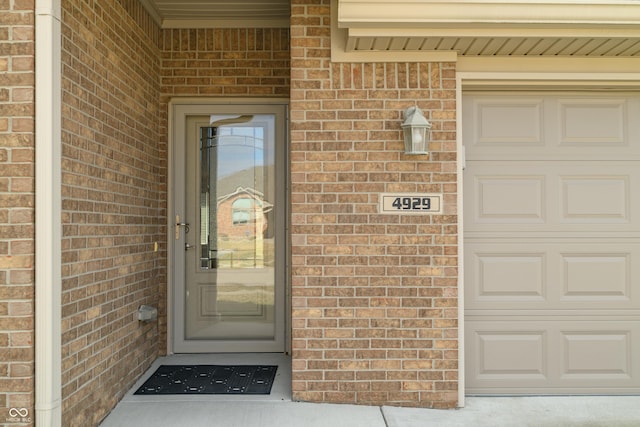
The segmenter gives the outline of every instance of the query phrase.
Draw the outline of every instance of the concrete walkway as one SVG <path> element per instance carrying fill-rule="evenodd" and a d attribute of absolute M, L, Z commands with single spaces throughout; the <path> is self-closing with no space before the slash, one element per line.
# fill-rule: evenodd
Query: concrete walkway
<path fill-rule="evenodd" d="M 161 427 L 187 426 L 192 427 L 218 426 L 223 427 L 432 427 L 466 426 L 475 427 L 562 427 L 566 426 L 595 427 L 605 426 L 618 427 L 640 427 L 640 397 L 578 397 L 546 398 L 524 397 L 520 398 L 469 398 L 465 408 L 457 410 L 430 410 L 426 409 L 302 403 L 287 401 L 275 402 L 215 402 L 191 401 L 164 403 L 159 401 L 145 403 L 121 402 L 100 427 L 148 426 Z"/>
<path fill-rule="evenodd" d="M 465 408 L 456 410 L 436 410 L 413 408 L 380 407 L 292 402 L 290 398 L 290 360 L 282 355 L 261 355 L 260 364 L 279 364 L 278 374 L 270 395 L 258 396 L 237 396 L 219 395 L 197 396 L 137 396 L 132 393 L 162 364 L 212 364 L 211 355 L 174 356 L 158 360 L 123 399 L 100 426 L 105 427 L 153 426 L 158 427 L 373 427 L 452 427 L 456 426 L 473 427 L 584 427 L 640 427 L 640 396 L 600 397 L 468 397 Z M 257 362 L 245 358 L 256 357 L 251 355 L 216 355 L 215 364 L 248 364 Z"/>
<path fill-rule="evenodd" d="M 600 397 L 586 397 L 570 396 L 568 397 L 483 397 L 467 398 L 465 408 L 452 411 L 443 411 L 407 408 L 383 408 L 388 427 L 464 426 L 483 427 L 546 427 L 585 426 L 640 427 L 640 396 Z"/>

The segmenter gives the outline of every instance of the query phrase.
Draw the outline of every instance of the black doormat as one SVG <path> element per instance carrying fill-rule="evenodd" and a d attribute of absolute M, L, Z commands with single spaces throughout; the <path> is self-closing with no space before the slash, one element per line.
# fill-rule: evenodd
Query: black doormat
<path fill-rule="evenodd" d="M 134 394 L 139 395 L 186 394 L 270 394 L 278 366 L 248 365 L 237 365 L 233 366 L 217 365 L 161 365 L 156 371 Z"/>

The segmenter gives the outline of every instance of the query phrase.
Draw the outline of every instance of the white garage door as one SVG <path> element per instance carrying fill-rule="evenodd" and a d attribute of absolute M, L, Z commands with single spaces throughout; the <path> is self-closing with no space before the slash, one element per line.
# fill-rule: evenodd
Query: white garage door
<path fill-rule="evenodd" d="M 614 93 L 502 93 L 469 93 L 463 99 L 463 137 L 467 159 L 464 177 L 465 268 L 466 390 L 468 394 L 598 394 L 640 393 L 640 96 L 627 96 Z"/>

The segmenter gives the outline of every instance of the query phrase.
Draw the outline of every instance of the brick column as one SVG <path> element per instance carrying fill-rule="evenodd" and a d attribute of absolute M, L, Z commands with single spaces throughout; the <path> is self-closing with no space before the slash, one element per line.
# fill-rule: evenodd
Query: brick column
<path fill-rule="evenodd" d="M 16 1 L 0 3 L 0 13 L 3 17 L 0 63 L 0 100 L 2 111 L 0 115 L 0 374 L 0 423 L 15 423 L 15 411 L 9 412 L 10 408 L 20 409 L 20 414 L 26 409 L 28 413 L 25 418 L 18 414 L 20 420 L 34 417 L 34 250 L 34 84 L 34 3 Z"/>
<path fill-rule="evenodd" d="M 456 406 L 458 381 L 457 228 L 455 63 L 332 63 L 330 59 L 330 0 L 292 0 L 291 158 L 292 244 L 293 398 L 308 401 L 449 408 Z M 384 192 L 444 193 L 445 209 L 444 215 L 383 215 L 378 213 L 378 196 Z M 432 124 L 430 152 L 427 156 L 405 156 L 400 125 L 404 108 L 418 104 Z"/>

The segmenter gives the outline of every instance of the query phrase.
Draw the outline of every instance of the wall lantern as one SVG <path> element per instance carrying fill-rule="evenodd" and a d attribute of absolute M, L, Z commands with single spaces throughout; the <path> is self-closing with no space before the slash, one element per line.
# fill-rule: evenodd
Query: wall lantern
<path fill-rule="evenodd" d="M 404 121 L 401 126 L 404 132 L 405 154 L 428 154 L 428 131 L 431 127 L 431 125 L 424 116 L 422 111 L 417 106 L 413 106 L 406 109 L 404 113 Z"/>

